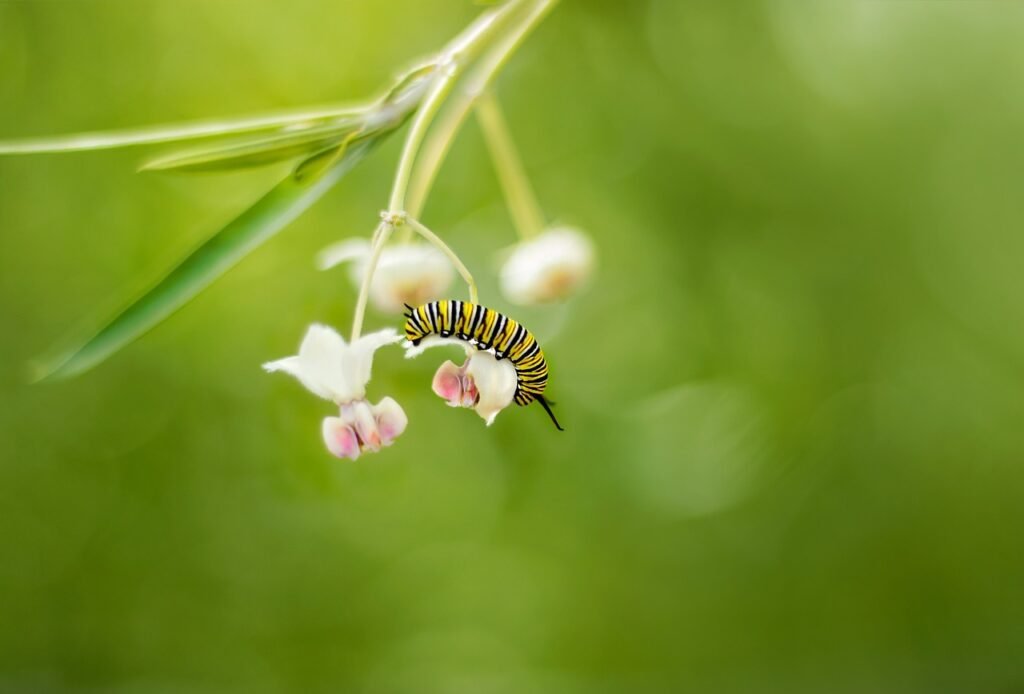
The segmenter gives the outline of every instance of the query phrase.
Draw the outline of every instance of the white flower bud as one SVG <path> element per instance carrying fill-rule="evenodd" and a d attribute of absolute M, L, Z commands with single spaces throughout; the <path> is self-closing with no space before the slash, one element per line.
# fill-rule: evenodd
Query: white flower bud
<path fill-rule="evenodd" d="M 453 270 L 446 256 L 431 245 L 412 242 L 389 245 L 383 249 L 370 285 L 369 298 L 374 307 L 382 312 L 402 313 L 405 304 L 418 305 L 443 297 L 453 278 Z M 360 287 L 364 278 L 370 254 L 370 243 L 364 239 L 349 239 L 326 248 L 319 254 L 317 264 L 320 269 L 325 270 L 345 262 L 350 262 L 349 277 L 355 287 Z"/>
<path fill-rule="evenodd" d="M 577 291 L 589 278 L 595 265 L 595 251 L 591 239 L 580 230 L 569 227 L 554 227 L 533 238 L 526 240 L 515 246 L 500 270 L 501 291 L 509 301 L 521 305 L 526 305 L 551 302 L 567 298 Z"/>

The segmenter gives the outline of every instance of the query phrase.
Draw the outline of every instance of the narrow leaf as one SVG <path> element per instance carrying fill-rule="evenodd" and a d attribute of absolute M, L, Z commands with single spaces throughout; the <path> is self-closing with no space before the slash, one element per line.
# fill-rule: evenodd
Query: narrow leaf
<path fill-rule="evenodd" d="M 140 167 L 140 171 L 159 171 L 204 172 L 260 166 L 315 153 L 337 146 L 350 137 L 352 133 L 360 128 L 362 120 L 348 118 L 313 127 L 287 130 L 269 135 L 236 139 L 210 146 L 172 153 L 149 161 Z"/>
<path fill-rule="evenodd" d="M 67 135 L 9 140 L 0 140 L 0 155 L 51 153 L 96 150 L 174 142 L 197 141 L 247 133 L 272 132 L 302 124 L 315 125 L 325 120 L 334 120 L 346 117 L 356 118 L 367 111 L 365 106 L 337 106 L 318 109 L 275 113 L 249 117 L 199 121 L 188 123 L 160 125 L 123 130 L 76 133 Z"/>
<path fill-rule="evenodd" d="M 294 219 L 327 191 L 364 156 L 380 138 L 370 138 L 347 149 L 343 157 L 330 167 L 319 171 L 318 175 L 288 176 L 253 205 L 200 246 L 154 286 L 112 319 L 94 335 L 76 348 L 52 358 L 44 358 L 34 370 L 35 380 L 50 380 L 71 377 L 90 369 L 167 318 L 244 257 Z"/>

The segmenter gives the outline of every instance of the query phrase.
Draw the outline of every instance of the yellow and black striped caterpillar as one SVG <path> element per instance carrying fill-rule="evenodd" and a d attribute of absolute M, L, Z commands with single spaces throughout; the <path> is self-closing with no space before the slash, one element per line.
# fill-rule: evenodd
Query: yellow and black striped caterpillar
<path fill-rule="evenodd" d="M 517 386 L 513 401 L 521 407 L 535 400 L 541 404 L 558 429 L 562 429 L 542 394 L 547 384 L 548 368 L 543 352 L 532 333 L 519 323 L 498 312 L 480 305 L 456 300 L 442 300 L 428 303 L 415 308 L 407 305 L 405 331 L 407 339 L 415 346 L 425 337 L 434 334 L 444 337 L 453 337 L 466 342 L 482 351 L 493 350 L 496 360 L 509 359 L 515 368 L 517 376 Z"/>

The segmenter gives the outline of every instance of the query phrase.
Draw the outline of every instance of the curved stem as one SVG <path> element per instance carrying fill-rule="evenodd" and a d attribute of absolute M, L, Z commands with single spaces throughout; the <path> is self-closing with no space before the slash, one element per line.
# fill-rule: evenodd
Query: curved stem
<path fill-rule="evenodd" d="M 446 255 L 456 268 L 466 283 L 469 291 L 470 302 L 475 304 L 479 303 L 477 287 L 471 274 L 456 253 L 439 237 L 415 218 L 407 217 L 405 223 L 426 240 L 434 245 Z"/>
<path fill-rule="evenodd" d="M 442 72 L 436 78 L 422 105 L 419 109 L 405 141 L 393 184 L 388 206 L 388 212 L 404 212 L 406 193 L 416 156 L 431 121 L 451 89 L 458 66 L 453 63 L 439 68 Z"/>
<path fill-rule="evenodd" d="M 511 0 L 499 8 L 485 13 L 445 48 L 437 62 L 439 73 L 417 112 L 404 144 L 384 219 L 373 235 L 370 258 L 362 282 L 354 316 L 351 341 L 360 337 L 369 290 L 383 247 L 394 228 L 404 222 L 447 255 L 467 283 L 471 301 L 478 304 L 478 292 L 471 274 L 455 253 L 435 234 L 416 220 L 435 177 L 455 135 L 473 104 L 530 32 L 558 0 Z M 530 6 L 523 20 L 486 55 L 477 69 L 467 77 L 467 85 L 445 119 L 427 139 L 430 126 L 452 88 L 462 60 L 482 45 L 505 17 L 524 6 Z M 421 163 L 413 174 L 418 158 Z"/>
<path fill-rule="evenodd" d="M 429 126 L 451 90 L 464 57 L 487 39 L 501 19 L 515 8 L 519 0 L 511 0 L 498 9 L 486 12 L 461 34 L 446 46 L 437 60 L 436 69 L 438 73 L 429 91 L 417 112 L 403 147 L 388 204 L 388 212 L 396 213 L 405 211 L 406 194 L 414 165 Z"/>
<path fill-rule="evenodd" d="M 419 216 L 438 172 L 457 133 L 476 101 L 484 92 L 489 84 L 530 33 L 556 4 L 558 0 L 533 0 L 529 10 L 515 29 L 489 52 L 482 60 L 480 64 L 466 79 L 466 83 L 460 90 L 457 97 L 453 97 L 447 111 L 423 144 L 420 160 L 421 164 L 417 168 L 409 190 L 406 209 L 414 218 Z"/>
<path fill-rule="evenodd" d="M 350 343 L 354 343 L 360 337 L 370 286 L 384 246 L 393 228 L 392 224 L 385 220 L 376 228 L 372 237 L 370 255 L 361 284 L 354 315 Z"/>
<path fill-rule="evenodd" d="M 489 91 L 479 97 L 476 103 L 476 114 L 481 127 L 512 217 L 517 231 L 522 239 L 534 237 L 544 229 L 544 216 L 533 189 L 528 179 L 499 105 L 492 92 Z"/>

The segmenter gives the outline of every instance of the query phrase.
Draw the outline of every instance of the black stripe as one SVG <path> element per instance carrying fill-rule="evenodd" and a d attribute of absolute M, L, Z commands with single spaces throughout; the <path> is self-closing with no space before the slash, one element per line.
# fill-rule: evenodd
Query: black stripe
<path fill-rule="evenodd" d="M 439 332 L 439 325 L 438 321 L 439 315 L 439 302 L 431 302 L 428 306 L 428 312 L 430 319 L 430 324 L 431 332 L 435 333 Z"/>

